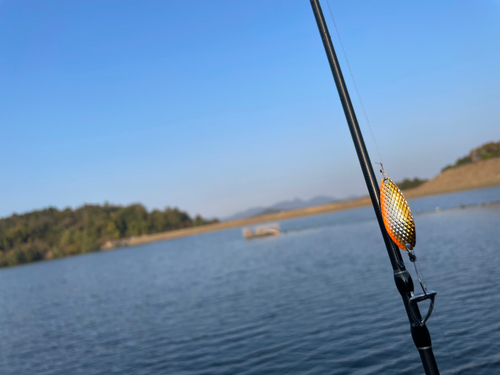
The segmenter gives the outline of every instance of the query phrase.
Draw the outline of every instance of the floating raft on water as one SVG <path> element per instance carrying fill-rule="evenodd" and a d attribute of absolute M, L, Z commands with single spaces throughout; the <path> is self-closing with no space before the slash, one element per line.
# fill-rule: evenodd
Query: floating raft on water
<path fill-rule="evenodd" d="M 270 236 L 278 236 L 280 233 L 279 225 L 278 223 L 274 223 L 266 226 L 259 226 L 255 228 L 255 230 L 249 227 L 243 228 L 242 233 L 243 231 L 243 237 L 246 239 L 250 239 L 263 237 Z"/>

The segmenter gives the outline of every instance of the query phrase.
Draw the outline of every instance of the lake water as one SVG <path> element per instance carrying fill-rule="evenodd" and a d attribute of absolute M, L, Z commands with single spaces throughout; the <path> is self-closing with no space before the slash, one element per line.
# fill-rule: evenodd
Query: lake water
<path fill-rule="evenodd" d="M 287 233 L 278 237 L 247 241 L 242 239 L 241 228 L 222 231 L 103 253 L 97 253 L 0 270 L 0 374 L 199 374 L 422 374 L 423 370 L 409 331 L 409 325 L 401 299 L 393 281 L 392 271 L 371 206 L 359 209 L 284 221 L 279 224 Z M 442 374 L 500 374 L 500 295 L 496 289 L 500 263 L 500 203 L 461 207 L 500 200 L 499 187 L 415 200 L 411 202 L 417 229 L 416 253 L 428 287 L 437 291 L 436 310 L 428 323 L 438 364 Z"/>

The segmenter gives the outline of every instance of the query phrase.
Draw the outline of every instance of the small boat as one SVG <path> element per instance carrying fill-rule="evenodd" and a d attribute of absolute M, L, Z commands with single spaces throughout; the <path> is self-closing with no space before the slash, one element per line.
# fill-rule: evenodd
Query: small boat
<path fill-rule="evenodd" d="M 259 226 L 255 228 L 255 230 L 249 227 L 243 228 L 242 233 L 243 231 L 243 237 L 246 239 L 250 239 L 271 236 L 278 236 L 280 233 L 279 224 L 277 223 L 273 223 L 273 224 L 266 226 Z"/>

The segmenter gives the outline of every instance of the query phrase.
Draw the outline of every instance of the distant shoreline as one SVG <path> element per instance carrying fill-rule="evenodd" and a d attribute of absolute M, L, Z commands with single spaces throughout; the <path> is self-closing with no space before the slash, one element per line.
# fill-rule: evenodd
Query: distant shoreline
<path fill-rule="evenodd" d="M 321 214 L 352 209 L 370 205 L 371 201 L 368 196 L 352 200 L 332 203 L 324 205 L 270 214 L 195 227 L 154 234 L 145 235 L 126 239 L 122 239 L 113 243 L 109 241 L 102 246 L 101 250 L 109 250 L 127 246 L 134 246 L 154 242 L 233 228 L 252 225 L 267 222 L 284 220 L 294 218 Z M 427 182 L 415 188 L 403 192 L 407 199 L 411 199 L 434 195 L 438 195 L 462 191 L 480 189 L 500 185 L 500 158 L 483 160 L 462 166 L 446 170 Z"/>

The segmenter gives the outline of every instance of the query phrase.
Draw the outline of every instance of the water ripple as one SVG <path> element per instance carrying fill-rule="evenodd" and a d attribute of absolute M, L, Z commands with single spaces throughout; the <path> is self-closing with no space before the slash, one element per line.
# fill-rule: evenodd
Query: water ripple
<path fill-rule="evenodd" d="M 295 219 L 281 223 L 290 234 L 263 241 L 242 241 L 240 230 L 229 230 L 106 253 L 89 255 L 4 270 L 0 272 L 0 366 L 5 375 L 43 374 L 183 374 L 188 375 L 217 374 L 421 374 L 422 368 L 418 354 L 412 342 L 405 311 L 395 287 L 390 268 L 371 209 L 367 208 L 307 218 Z M 427 285 L 437 290 L 436 311 L 429 322 L 437 360 L 442 374 L 495 374 L 500 366 L 500 324 L 498 320 L 500 296 L 492 290 L 500 264 L 499 249 L 500 205 L 428 213 L 415 216 L 419 235 L 417 250 Z M 418 201 L 422 207 L 435 202 Z M 293 229 L 311 229 L 293 233 Z"/>

